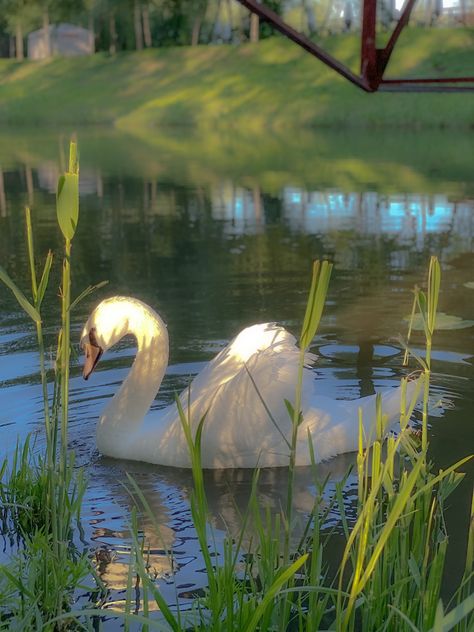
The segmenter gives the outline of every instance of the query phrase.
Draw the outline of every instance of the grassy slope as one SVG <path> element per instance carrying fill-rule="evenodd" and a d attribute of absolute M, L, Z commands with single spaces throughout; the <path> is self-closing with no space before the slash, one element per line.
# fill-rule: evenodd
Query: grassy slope
<path fill-rule="evenodd" d="M 249 128 L 302 126 L 363 127 L 434 127 L 444 126 L 465 128 L 474 126 L 474 96 L 470 94 L 365 94 L 334 74 L 313 58 L 283 38 L 274 38 L 253 46 L 206 46 L 195 48 L 158 49 L 109 57 L 102 54 L 80 59 L 56 59 L 45 62 L 0 61 L 0 123 L 83 124 L 98 123 L 115 124 L 127 130 L 160 124 L 225 125 L 244 124 Z M 389 75 L 472 74 L 473 32 L 443 29 L 406 31 L 389 69 Z M 358 41 L 357 36 L 338 36 L 325 41 L 325 45 L 338 57 L 353 66 L 357 65 Z"/>

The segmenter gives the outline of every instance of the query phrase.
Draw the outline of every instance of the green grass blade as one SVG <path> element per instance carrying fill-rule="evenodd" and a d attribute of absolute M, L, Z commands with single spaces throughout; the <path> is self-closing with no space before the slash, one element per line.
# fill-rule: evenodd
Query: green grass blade
<path fill-rule="evenodd" d="M 37 297 L 36 301 L 38 309 L 40 308 L 48 285 L 50 272 L 51 270 L 53 259 L 53 254 L 51 250 L 50 250 L 47 255 L 41 279 L 38 288 L 37 293 Z"/>
<path fill-rule="evenodd" d="M 392 609 L 405 623 L 412 631 L 413 632 L 421 632 L 418 627 L 416 627 L 412 621 L 399 609 L 395 606 L 391 604 L 388 604 L 388 607 Z"/>
<path fill-rule="evenodd" d="M 71 240 L 74 236 L 77 225 L 79 212 L 79 199 L 78 174 L 66 173 L 60 177 L 58 182 L 57 197 L 57 218 L 62 233 L 65 239 Z"/>
<path fill-rule="evenodd" d="M 308 348 L 316 333 L 323 311 L 330 278 L 333 265 L 327 261 L 320 262 L 315 260 L 313 263 L 312 280 L 300 338 L 300 346 L 303 350 Z"/>
<path fill-rule="evenodd" d="M 431 335 L 433 334 L 436 324 L 436 317 L 439 294 L 441 276 L 440 265 L 436 256 L 431 256 L 430 263 L 428 281 L 428 294 L 427 317 L 427 324 Z"/>
<path fill-rule="evenodd" d="M 420 472 L 425 463 L 420 458 L 419 460 L 409 475 L 405 485 L 400 489 L 396 500 L 381 532 L 378 540 L 371 557 L 367 564 L 363 574 L 355 589 L 358 593 L 361 591 L 367 582 L 375 567 L 375 565 L 394 527 L 405 507 L 410 497 L 410 495 L 417 481 Z"/>
<path fill-rule="evenodd" d="M 39 313 L 35 308 L 27 299 L 23 293 L 9 276 L 5 270 L 1 265 L 0 268 L 0 280 L 11 290 L 18 302 L 22 308 L 30 317 L 33 321 L 38 323 L 41 322 L 41 317 Z"/>
<path fill-rule="evenodd" d="M 246 362 L 244 362 L 244 367 L 251 382 L 264 409 L 275 428 L 281 436 L 283 440 L 286 444 L 289 449 L 291 448 L 290 444 L 288 440 L 278 425 L 276 421 L 264 399 L 250 371 Z M 285 400 L 285 404 L 288 408 L 287 400 Z"/>
<path fill-rule="evenodd" d="M 309 554 L 305 554 L 298 559 L 289 567 L 279 575 L 268 589 L 249 622 L 245 627 L 242 632 L 253 632 L 256 628 L 267 607 L 275 598 L 279 590 L 286 582 L 290 580 L 306 561 Z"/>
<path fill-rule="evenodd" d="M 110 282 L 106 280 L 93 285 L 88 286 L 85 290 L 82 291 L 79 295 L 71 304 L 68 311 L 72 311 L 82 300 L 95 291 L 103 287 Z"/>
<path fill-rule="evenodd" d="M 466 563 L 463 578 L 467 578 L 472 574 L 474 561 L 474 493 L 473 491 L 471 506 L 470 523 L 466 556 Z"/>
<path fill-rule="evenodd" d="M 417 289 L 415 286 L 415 294 L 413 300 L 411 313 L 409 323 L 406 344 L 403 362 L 403 366 L 407 366 L 408 364 L 409 353 L 408 346 L 411 337 L 413 322 L 415 316 L 416 304 L 417 306 L 416 295 Z"/>
<path fill-rule="evenodd" d="M 77 144 L 77 142 L 72 140 L 69 147 L 69 165 L 68 172 L 77 175 L 79 174 L 79 154 Z"/>
<path fill-rule="evenodd" d="M 35 266 L 34 247 L 33 231 L 32 227 L 31 218 L 31 212 L 29 207 L 25 207 L 25 216 L 26 226 L 27 240 L 28 256 L 30 267 L 30 272 L 32 287 L 33 302 L 37 305 L 37 282 Z"/>
<path fill-rule="evenodd" d="M 436 610 L 436 617 L 434 625 L 429 632 L 448 632 L 454 628 L 454 626 L 471 614 L 474 610 L 474 592 L 457 606 L 448 612 L 448 614 L 444 614 L 442 603 L 439 601 L 438 607 Z"/>
<path fill-rule="evenodd" d="M 420 495 L 426 493 L 428 489 L 432 487 L 441 481 L 463 465 L 472 459 L 474 455 L 470 455 L 465 457 L 446 469 L 439 472 L 439 474 L 430 479 L 430 480 L 413 495 L 413 501 Z"/>

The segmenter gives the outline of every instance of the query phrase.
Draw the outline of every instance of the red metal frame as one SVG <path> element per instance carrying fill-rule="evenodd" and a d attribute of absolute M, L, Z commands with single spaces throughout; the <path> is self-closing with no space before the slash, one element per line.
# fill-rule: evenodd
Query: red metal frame
<path fill-rule="evenodd" d="M 376 0 L 363 0 L 361 44 L 361 74 L 357 75 L 347 67 L 303 34 L 297 31 L 283 21 L 281 17 L 258 0 L 238 0 L 241 4 L 269 23 L 276 29 L 352 83 L 367 92 L 384 91 L 423 91 L 450 92 L 474 91 L 474 77 L 424 78 L 409 78 L 384 79 L 383 75 L 401 33 L 407 24 L 416 0 L 406 0 L 394 30 L 385 48 L 376 48 L 376 28 L 377 6 Z"/>

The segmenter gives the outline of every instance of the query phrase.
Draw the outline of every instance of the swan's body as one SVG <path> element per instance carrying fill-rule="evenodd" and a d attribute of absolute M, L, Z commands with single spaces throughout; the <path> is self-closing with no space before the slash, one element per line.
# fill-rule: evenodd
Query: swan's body
<path fill-rule="evenodd" d="M 206 468 L 264 467 L 289 465 L 289 451 L 287 443 L 291 436 L 291 422 L 284 400 L 294 402 L 299 354 L 295 338 L 283 328 L 270 322 L 246 328 L 201 371 L 179 398 L 195 429 L 205 413 L 202 441 L 202 465 Z M 97 446 L 102 453 L 109 456 L 179 467 L 190 467 L 188 448 L 176 404 L 160 410 L 149 411 L 164 376 L 168 361 L 168 336 L 166 326 L 158 314 L 144 303 L 132 298 L 114 297 L 101 302 L 85 324 L 82 341 L 90 364 L 83 374 L 88 377 L 101 353 L 127 334 L 133 334 L 137 341 L 137 354 L 129 374 L 101 416 L 97 430 Z M 308 430 L 311 435 L 316 461 L 322 461 L 341 453 L 357 450 L 359 431 L 358 411 L 361 407 L 366 444 L 375 438 L 375 395 L 349 401 L 331 399 L 318 393 L 317 383 L 311 370 L 305 368 L 303 372 L 302 403 L 303 421 L 299 427 L 296 465 L 308 465 L 311 461 L 308 443 Z M 382 393 L 382 405 L 388 427 L 398 420 L 400 408 L 400 388 L 391 388 Z M 416 383 L 408 383 L 406 398 L 411 399 Z M 89 358 L 90 350 L 98 357 Z"/>

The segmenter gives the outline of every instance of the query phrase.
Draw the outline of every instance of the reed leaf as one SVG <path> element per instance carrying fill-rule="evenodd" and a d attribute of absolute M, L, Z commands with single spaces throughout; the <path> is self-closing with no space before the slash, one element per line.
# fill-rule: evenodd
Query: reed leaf
<path fill-rule="evenodd" d="M 466 557 L 466 561 L 463 579 L 469 578 L 472 574 L 474 562 L 474 492 L 473 492 L 471 504 L 471 508 L 469 528 L 468 543 Z"/>
<path fill-rule="evenodd" d="M 370 559 L 366 567 L 358 588 L 361 590 L 367 581 L 372 572 L 379 557 L 392 531 L 402 512 L 406 506 L 410 498 L 411 493 L 418 480 L 418 476 L 424 464 L 421 458 L 407 477 L 406 483 L 400 490 L 392 509 L 386 521 Z"/>
<path fill-rule="evenodd" d="M 428 280 L 428 294 L 427 317 L 427 323 L 430 334 L 432 335 L 435 329 L 436 323 L 436 317 L 440 286 L 441 274 L 440 265 L 437 257 L 432 255 L 430 262 Z"/>
<path fill-rule="evenodd" d="M 444 613 L 441 601 L 439 602 L 434 626 L 429 632 L 448 632 L 464 619 L 470 615 L 474 610 L 474 594 L 471 594 L 458 605 L 446 614 Z"/>
<path fill-rule="evenodd" d="M 72 311 L 82 300 L 95 291 L 103 287 L 108 284 L 109 280 L 104 280 L 94 285 L 90 285 L 77 296 L 71 304 L 68 311 Z"/>
<path fill-rule="evenodd" d="M 70 241 L 74 236 L 77 225 L 79 213 L 79 168 L 77 146 L 75 142 L 70 142 L 69 166 L 69 170 L 61 176 L 58 181 L 57 196 L 57 217 L 59 225 L 65 239 Z"/>
<path fill-rule="evenodd" d="M 256 609 L 251 619 L 248 623 L 242 630 L 242 632 L 253 632 L 256 628 L 266 609 L 275 598 L 283 585 L 292 578 L 297 571 L 301 568 L 308 558 L 308 554 L 305 554 L 295 561 L 291 566 L 286 569 L 276 578 L 271 586 L 267 590 L 262 600 Z"/>
<path fill-rule="evenodd" d="M 388 607 L 392 609 L 405 623 L 412 631 L 413 632 L 421 632 L 418 627 L 416 627 L 412 621 L 398 608 L 392 604 L 389 604 Z"/>
<path fill-rule="evenodd" d="M 32 289 L 33 301 L 37 306 L 37 283 L 35 265 L 33 232 L 31 220 L 31 212 L 29 207 L 25 207 L 25 217 L 26 225 L 27 243 L 28 255 L 30 266 L 30 272 L 32 284 Z"/>
<path fill-rule="evenodd" d="M 62 233 L 65 239 L 70 240 L 74 237 L 77 225 L 79 212 L 79 203 L 78 174 L 66 173 L 59 177 L 57 193 L 57 216 L 59 225 Z"/>
<path fill-rule="evenodd" d="M 20 305 L 27 315 L 29 315 L 32 320 L 37 323 L 41 322 L 41 317 L 39 313 L 35 307 L 30 303 L 23 293 L 9 276 L 8 274 L 2 266 L 0 266 L 0 279 L 12 292 Z"/>
<path fill-rule="evenodd" d="M 331 273 L 333 265 L 327 261 L 314 261 L 313 264 L 311 285 L 305 314 L 300 339 L 300 347 L 306 350 L 312 342 L 320 322 L 324 306 Z"/>
<path fill-rule="evenodd" d="M 53 261 L 53 254 L 51 250 L 49 250 L 46 258 L 44 267 L 40 282 L 38 286 L 36 300 L 36 305 L 38 309 L 40 309 L 49 281 L 50 273 Z"/>

